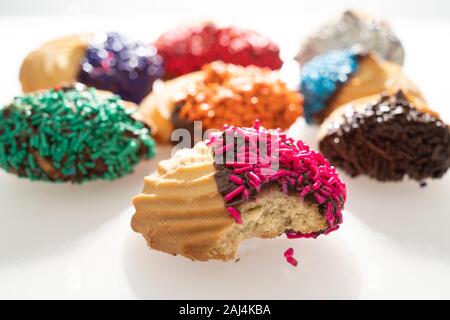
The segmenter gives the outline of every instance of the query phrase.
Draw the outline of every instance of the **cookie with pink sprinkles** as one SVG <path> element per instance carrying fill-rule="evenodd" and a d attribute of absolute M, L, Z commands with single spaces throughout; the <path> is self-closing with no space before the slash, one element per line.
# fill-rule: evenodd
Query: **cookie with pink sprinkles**
<path fill-rule="evenodd" d="M 175 255 L 181 255 L 194 260 L 204 261 L 214 259 L 227 261 L 236 259 L 241 242 L 251 238 L 273 238 L 283 235 L 290 239 L 313 238 L 337 230 L 342 222 L 342 212 L 346 198 L 346 186 L 335 170 L 324 157 L 301 141 L 289 137 L 279 129 L 265 129 L 256 121 L 252 127 L 225 126 L 222 131 L 213 132 L 209 137 L 192 148 L 178 150 L 170 159 L 159 162 L 156 172 L 145 178 L 143 191 L 132 200 L 136 210 L 131 222 L 133 230 L 142 234 L 151 248 Z M 284 254 L 286 261 L 295 266 L 297 262 L 293 257 L 293 249 L 289 248 Z"/>

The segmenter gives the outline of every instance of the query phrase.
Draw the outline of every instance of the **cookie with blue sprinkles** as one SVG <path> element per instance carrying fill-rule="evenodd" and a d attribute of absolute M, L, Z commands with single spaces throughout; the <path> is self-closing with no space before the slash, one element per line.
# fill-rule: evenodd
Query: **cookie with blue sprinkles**
<path fill-rule="evenodd" d="M 105 93 L 78 84 L 73 86 L 42 91 L 15 97 L 10 103 L 0 108 L 0 167 L 9 172 L 33 180 L 81 183 L 86 181 L 98 179 L 113 180 L 132 172 L 134 166 L 142 159 L 152 158 L 155 153 L 155 144 L 150 134 L 150 128 L 135 118 L 135 104 L 122 102 L 118 96 Z"/>
<path fill-rule="evenodd" d="M 76 81 L 86 84 L 86 85 L 118 94 L 122 99 L 138 103 L 151 91 L 155 80 L 162 78 L 164 71 L 162 57 L 158 54 L 157 49 L 153 46 L 134 41 L 116 32 L 107 33 L 71 35 L 49 41 L 30 53 L 23 61 L 20 72 L 20 79 L 24 93 L 44 89 L 48 89 Z"/>
<path fill-rule="evenodd" d="M 350 76 L 354 74 L 358 69 L 360 55 L 350 48 L 343 50 L 335 50 L 320 56 L 314 59 L 303 67 L 301 73 L 301 90 L 304 95 L 305 100 L 304 115 L 308 123 L 313 122 L 313 117 L 327 108 L 328 100 L 334 95 L 338 88 L 347 82 Z"/>
<path fill-rule="evenodd" d="M 363 51 L 358 47 L 330 51 L 316 57 L 302 67 L 300 85 L 300 90 L 304 96 L 304 113 L 307 123 L 321 123 L 336 108 L 353 100 L 381 93 L 386 91 L 392 93 L 401 90 L 420 103 L 425 103 L 420 91 L 404 74 L 400 65 L 381 59 L 378 55 Z"/>

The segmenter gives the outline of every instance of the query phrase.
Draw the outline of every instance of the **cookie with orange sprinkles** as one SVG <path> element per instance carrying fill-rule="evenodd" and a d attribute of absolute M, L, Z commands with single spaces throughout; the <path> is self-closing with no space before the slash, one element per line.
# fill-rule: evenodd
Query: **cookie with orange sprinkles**
<path fill-rule="evenodd" d="M 257 118 L 267 128 L 280 128 L 284 130 L 288 129 L 303 112 L 303 96 L 295 90 L 289 88 L 279 77 L 278 73 L 269 69 L 254 66 L 242 67 L 217 61 L 206 65 L 199 71 L 165 82 L 163 86 L 151 94 L 142 102 L 141 107 L 142 118 L 155 128 L 154 135 L 159 142 L 180 142 L 176 139 L 183 134 L 182 130 L 173 135 L 175 129 L 183 129 L 190 133 L 191 141 L 189 146 L 202 139 L 202 132 L 212 129 L 219 129 L 225 124 L 237 126 L 251 126 Z"/>

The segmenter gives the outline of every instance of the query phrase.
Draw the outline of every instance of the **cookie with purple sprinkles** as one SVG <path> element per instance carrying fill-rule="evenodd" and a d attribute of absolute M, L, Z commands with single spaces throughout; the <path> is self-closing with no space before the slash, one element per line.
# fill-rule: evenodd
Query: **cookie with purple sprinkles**
<path fill-rule="evenodd" d="M 321 154 L 311 149 L 301 141 L 289 137 L 279 129 L 266 130 L 256 121 L 253 127 L 226 126 L 223 130 L 212 134 L 208 140 L 197 143 L 192 149 L 181 149 L 170 158 L 159 163 L 157 172 L 145 178 L 143 191 L 132 200 L 136 210 L 131 223 L 133 230 L 142 234 L 150 247 L 171 254 L 184 256 L 194 260 L 234 260 L 241 242 L 251 238 L 274 238 L 283 234 L 290 238 L 313 238 L 337 230 L 342 222 L 342 212 L 346 198 L 346 187 L 335 170 Z M 289 263 L 296 265 L 292 249 L 284 254 Z"/>
<path fill-rule="evenodd" d="M 401 90 L 392 95 L 386 94 L 369 97 L 349 103 L 334 111 L 321 127 L 319 147 L 321 151 L 333 165 L 342 169 L 351 176 L 364 175 L 382 181 L 398 181 L 406 177 L 420 181 L 430 178 L 439 178 L 443 176 L 450 166 L 450 135 L 449 126 L 440 119 L 439 115 L 424 105 L 412 102 Z"/>
<path fill-rule="evenodd" d="M 25 93 L 43 89 L 50 89 L 57 86 L 78 81 L 92 87 L 113 92 L 125 100 L 138 103 L 151 91 L 155 80 L 163 77 L 163 60 L 154 46 L 134 41 L 118 33 L 110 32 L 108 33 L 71 35 L 49 41 L 30 53 L 23 61 L 20 72 L 20 80 Z"/>
<path fill-rule="evenodd" d="M 40 180 L 56 182 L 71 182 L 78 183 L 98 179 L 113 180 L 132 172 L 133 168 L 140 160 L 153 157 L 155 152 L 155 144 L 150 135 L 150 129 L 132 116 L 137 109 L 134 104 L 122 102 L 119 97 L 106 93 L 99 93 L 94 89 L 79 85 L 43 91 L 16 97 L 8 104 L 0 108 L 0 167 L 8 172 L 33 180 Z"/>

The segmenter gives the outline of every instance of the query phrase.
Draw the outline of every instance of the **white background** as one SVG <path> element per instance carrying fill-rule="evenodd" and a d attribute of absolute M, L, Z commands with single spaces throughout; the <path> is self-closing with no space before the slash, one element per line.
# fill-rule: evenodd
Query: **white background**
<path fill-rule="evenodd" d="M 133 174 L 114 182 L 94 182 L 81 185 L 34 183 L 0 172 L 0 298 L 305 298 L 450 298 L 450 174 L 419 189 L 417 182 L 379 183 L 363 177 L 352 179 L 343 175 L 348 184 L 348 200 L 342 228 L 337 232 L 315 240 L 253 240 L 244 244 L 240 252 L 241 260 L 236 263 L 195 263 L 183 258 L 148 250 L 143 239 L 131 231 L 128 223 L 133 212 L 129 200 L 142 189 L 142 177 L 154 169 L 158 160 L 169 156 L 170 148 L 160 146 L 158 159 L 141 163 Z M 281 74 L 292 86 L 296 85 L 298 74 L 297 66 L 291 61 L 297 49 L 299 39 L 313 29 L 316 24 L 348 7 L 367 9 L 389 18 L 406 48 L 405 70 L 423 90 L 431 105 L 441 112 L 445 120 L 450 121 L 449 92 L 449 71 L 450 2 L 445 0 L 411 1 L 288 1 L 284 0 L 270 1 L 136 1 L 20 1 L 0 1 L 1 79 L 0 101 L 4 103 L 19 93 L 18 68 L 27 52 L 47 39 L 67 33 L 116 30 L 149 42 L 166 30 L 180 23 L 208 18 L 256 29 L 271 36 L 281 47 L 285 65 Z M 290 132 L 315 146 L 316 128 L 307 128 L 299 120 Z M 295 248 L 300 267 L 294 268 L 283 261 L 282 253 L 289 245 Z"/>

